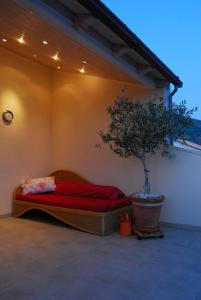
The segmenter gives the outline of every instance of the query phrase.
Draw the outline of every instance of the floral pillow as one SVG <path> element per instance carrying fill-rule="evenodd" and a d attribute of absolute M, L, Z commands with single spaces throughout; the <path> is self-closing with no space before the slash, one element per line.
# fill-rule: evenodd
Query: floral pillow
<path fill-rule="evenodd" d="M 21 183 L 22 189 L 23 189 L 22 194 L 26 194 L 30 193 L 34 194 L 39 193 L 52 192 L 56 190 L 55 179 L 54 177 L 43 177 L 45 178 L 27 179 L 22 181 Z"/>

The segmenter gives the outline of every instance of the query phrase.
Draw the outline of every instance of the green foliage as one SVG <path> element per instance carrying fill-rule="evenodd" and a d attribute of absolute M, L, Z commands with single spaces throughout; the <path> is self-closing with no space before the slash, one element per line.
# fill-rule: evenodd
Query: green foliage
<path fill-rule="evenodd" d="M 107 108 L 107 111 L 110 116 L 110 121 L 108 133 L 99 132 L 100 135 L 104 143 L 108 144 L 113 152 L 123 157 L 135 156 L 140 159 L 149 153 L 155 154 L 160 149 L 163 156 L 170 156 L 168 153 L 169 145 L 167 137 L 171 134 L 173 134 L 175 138 L 185 138 L 185 129 L 193 124 L 191 116 L 196 109 L 187 109 L 184 101 L 178 105 L 174 104 L 170 110 L 165 108 L 164 104 L 162 99 L 154 99 L 144 103 L 138 101 L 134 102 L 130 99 L 123 97 L 118 97 L 115 101 L 114 105 Z"/>
<path fill-rule="evenodd" d="M 170 158 L 174 157 L 174 155 L 170 150 L 170 145 L 168 137 L 171 135 L 174 139 L 179 138 L 185 139 L 185 130 L 193 124 L 191 116 L 197 108 L 187 109 L 185 100 L 178 105 L 174 104 L 170 109 L 166 108 L 162 99 L 154 99 L 147 102 L 134 101 L 124 96 L 116 98 L 114 105 L 108 107 L 107 111 L 110 117 L 110 124 L 107 132 L 100 131 L 99 134 L 105 144 L 108 144 L 112 151 L 116 154 L 122 157 L 126 157 L 135 156 L 143 163 L 145 174 L 148 177 L 148 171 L 146 167 L 146 158 L 147 154 L 154 154 L 159 151 L 161 152 L 162 156 Z"/>
<path fill-rule="evenodd" d="M 168 112 L 168 120 L 170 124 L 170 128 L 169 130 L 172 135 L 174 140 L 178 139 L 179 138 L 184 140 L 188 138 L 188 135 L 186 134 L 188 129 L 194 127 L 195 123 L 191 116 L 192 116 L 195 111 L 197 111 L 197 107 L 190 109 L 189 110 L 186 106 L 186 101 L 182 101 L 181 103 L 177 105 L 173 103 L 172 107 Z"/>

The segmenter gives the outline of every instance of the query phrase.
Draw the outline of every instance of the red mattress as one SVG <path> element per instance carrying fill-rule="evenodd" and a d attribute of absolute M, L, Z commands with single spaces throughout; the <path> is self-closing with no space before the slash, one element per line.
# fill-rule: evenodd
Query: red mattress
<path fill-rule="evenodd" d="M 105 212 L 109 211 L 126 206 L 131 204 L 130 200 L 127 198 L 121 198 L 113 200 L 114 199 L 105 199 L 89 198 L 83 197 L 85 198 L 62 195 L 53 193 L 48 193 L 50 194 L 29 194 L 23 195 L 21 194 L 17 195 L 16 199 L 19 200 L 26 201 L 39 204 L 54 206 L 68 208 L 88 211 L 99 212 Z"/>

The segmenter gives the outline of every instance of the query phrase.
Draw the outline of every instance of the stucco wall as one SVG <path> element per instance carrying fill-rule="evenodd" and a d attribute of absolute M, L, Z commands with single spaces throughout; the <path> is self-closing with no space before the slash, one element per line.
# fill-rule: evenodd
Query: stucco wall
<path fill-rule="evenodd" d="M 108 122 L 106 108 L 121 92 L 122 88 L 127 86 L 128 96 L 145 100 L 150 96 L 162 96 L 163 90 L 150 90 L 116 81 L 108 80 L 90 76 L 52 71 L 42 66 L 22 58 L 0 48 L 0 114 L 7 109 L 13 111 L 15 116 L 13 123 L 9 127 L 0 120 L 0 216 L 11 212 L 11 202 L 13 188 L 19 183 L 22 178 L 42 176 L 56 169 L 68 169 L 78 173 L 97 183 L 117 185 L 128 194 L 140 190 L 143 185 L 143 174 L 141 164 L 135 159 L 122 159 L 114 155 L 107 146 L 103 145 L 102 149 L 96 149 L 95 144 L 100 142 L 98 131 L 107 127 Z M 162 213 L 162 221 L 173 223 L 201 226 L 201 195 L 200 182 L 201 156 L 186 151 L 174 149 L 177 155 L 176 159 L 169 161 L 158 156 L 149 158 L 148 165 L 151 171 L 152 192 L 162 192 L 167 198 Z"/>
<path fill-rule="evenodd" d="M 116 184 L 128 194 L 141 189 L 143 184 L 143 174 L 141 165 L 135 158 L 131 159 L 122 159 L 116 156 L 109 150 L 107 146 L 103 146 L 101 150 L 97 150 L 94 146 L 100 140 L 97 133 L 99 129 L 105 129 L 108 121 L 105 109 L 120 93 L 125 84 L 115 81 L 102 79 L 88 76 L 59 73 L 55 73 L 54 82 L 53 113 L 54 169 L 65 168 L 72 170 L 79 173 L 95 182 L 105 184 Z M 165 222 L 197 226 L 201 226 L 201 201 L 201 192 L 199 183 L 201 166 L 201 156 L 181 150 L 174 149 L 177 156 L 174 160 L 170 161 L 160 157 L 150 157 L 148 161 L 148 165 L 151 171 L 151 175 L 152 191 L 163 193 L 167 198 L 162 213 L 161 220 Z M 140 99 L 146 99 L 149 95 L 158 96 L 162 95 L 163 90 L 152 91 L 143 89 L 136 86 L 126 84 L 129 96 Z"/>
<path fill-rule="evenodd" d="M 8 110 L 13 111 L 15 117 L 13 122 L 10 126 L 6 125 L 0 120 L 0 215 L 6 214 L 11 212 L 12 194 L 13 189 L 19 182 L 22 178 L 40 176 L 48 173 L 51 169 L 51 148 L 50 131 L 51 87 L 51 74 L 49 69 L 20 57 L 0 48 L 0 117 L 3 111 Z"/>
<path fill-rule="evenodd" d="M 161 220 L 170 223 L 188 225 L 201 226 L 201 154 L 191 151 L 173 148 L 173 152 L 176 154 L 176 158 L 172 160 L 168 160 L 160 157 L 154 157 L 151 162 L 152 173 L 152 180 L 155 191 L 162 193 L 167 197 L 162 213 Z"/>
<path fill-rule="evenodd" d="M 96 149 L 95 144 L 101 142 L 98 132 L 101 129 L 106 129 L 108 122 L 106 108 L 120 93 L 125 84 L 121 82 L 102 79 L 97 77 L 69 74 L 59 72 L 55 74 L 54 82 L 53 119 L 54 169 L 66 168 L 79 173 L 96 183 L 111 184 L 115 184 L 122 188 L 127 193 L 131 193 L 143 185 L 143 181 L 142 172 L 140 164 L 136 159 L 122 159 L 112 153 L 107 145 L 103 145 L 102 149 Z M 150 95 L 154 96 L 161 95 L 162 90 L 150 90 L 137 86 L 126 84 L 128 95 L 138 99 L 147 99 Z"/>

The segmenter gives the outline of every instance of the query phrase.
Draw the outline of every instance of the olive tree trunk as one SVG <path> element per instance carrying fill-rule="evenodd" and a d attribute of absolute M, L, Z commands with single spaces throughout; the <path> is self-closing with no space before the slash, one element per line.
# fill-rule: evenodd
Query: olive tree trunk
<path fill-rule="evenodd" d="M 143 163 L 144 173 L 145 180 L 144 185 L 144 192 L 147 194 L 151 193 L 150 192 L 150 187 L 149 174 L 150 172 L 147 168 L 146 160 L 144 157 L 142 160 L 141 158 L 142 165 Z"/>

